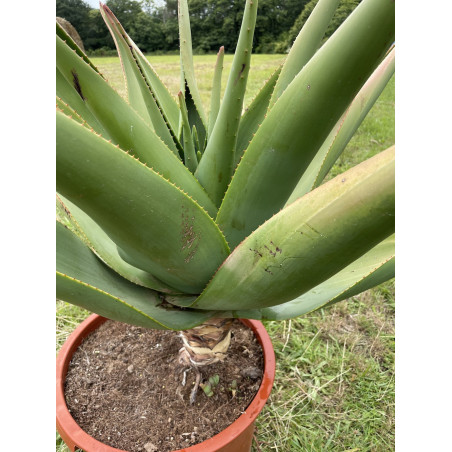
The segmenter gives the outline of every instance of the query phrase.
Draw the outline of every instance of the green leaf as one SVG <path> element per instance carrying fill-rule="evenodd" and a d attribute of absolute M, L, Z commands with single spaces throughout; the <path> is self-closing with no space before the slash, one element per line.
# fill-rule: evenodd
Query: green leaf
<path fill-rule="evenodd" d="M 327 174 L 341 154 L 352 137 L 378 98 L 390 79 L 394 72 L 395 66 L 395 50 L 392 50 L 374 72 L 357 95 L 330 133 L 311 162 L 286 203 L 286 205 L 291 204 L 297 198 L 302 196 L 321 184 Z"/>
<path fill-rule="evenodd" d="M 74 110 L 66 103 L 63 100 L 57 96 L 56 99 L 56 107 L 57 109 L 81 124 L 88 126 L 85 120 Z"/>
<path fill-rule="evenodd" d="M 293 44 L 282 69 L 281 74 L 277 82 L 270 101 L 270 109 L 274 104 L 283 92 L 314 54 L 320 46 L 322 39 L 340 0 L 319 0 Z"/>
<path fill-rule="evenodd" d="M 257 0 L 247 0 L 236 50 L 221 106 L 211 135 L 195 175 L 217 206 L 221 204 L 222 199 L 231 179 L 234 160 L 235 148 L 245 92 L 250 65 L 252 46 L 257 13 Z"/>
<path fill-rule="evenodd" d="M 206 117 L 201 99 L 196 82 L 193 61 L 192 44 L 189 15 L 187 0 L 178 0 L 178 19 L 179 27 L 180 47 L 182 84 L 190 122 L 191 126 L 196 125 L 200 141 L 203 147 L 206 135 L 206 126 L 207 122 Z"/>
<path fill-rule="evenodd" d="M 338 273 L 299 297 L 286 303 L 261 310 L 261 319 L 272 320 L 283 320 L 293 318 L 333 304 L 356 295 L 394 277 L 395 271 L 395 263 L 394 234 L 377 245 L 368 252 Z"/>
<path fill-rule="evenodd" d="M 110 9 L 105 5 L 101 5 L 100 11 L 104 20 L 108 27 L 116 45 L 124 75 L 129 103 L 154 130 L 157 134 L 174 153 L 179 157 L 179 153 L 174 140 L 178 124 L 175 124 L 175 129 L 171 133 L 170 128 L 163 110 L 161 109 L 151 85 L 146 78 L 142 67 L 135 54 L 137 48 L 125 31 Z"/>
<path fill-rule="evenodd" d="M 221 78 L 223 69 L 224 51 L 224 45 L 219 50 L 214 70 L 213 84 L 212 89 L 210 109 L 208 124 L 208 140 L 212 133 L 214 125 L 216 121 L 218 114 L 220 106 L 221 84 Z"/>
<path fill-rule="evenodd" d="M 342 270 L 394 232 L 394 148 L 390 148 L 344 173 L 289 205 L 257 229 L 238 246 L 218 270 L 206 288 L 192 307 L 203 309 L 234 310 L 243 309 L 258 309 L 284 303 L 298 297 Z"/>
<path fill-rule="evenodd" d="M 76 112 L 76 116 L 81 118 L 86 121 L 87 125 L 107 139 L 111 138 L 106 130 L 89 109 L 79 94 L 78 94 L 73 85 L 68 82 L 61 72 L 56 68 L 56 96 L 71 109 Z"/>
<path fill-rule="evenodd" d="M 160 292 L 171 293 L 179 293 L 150 274 L 127 263 L 120 256 L 116 245 L 100 227 L 88 215 L 67 199 L 60 195 L 57 198 L 57 202 L 63 210 L 82 239 L 100 259 L 117 273 L 123 277 L 134 283 Z"/>
<path fill-rule="evenodd" d="M 182 330 L 192 328 L 208 320 L 215 313 L 204 311 L 182 310 L 167 304 L 163 295 L 149 289 L 135 285 L 120 276 L 103 264 L 79 238 L 62 224 L 57 221 L 56 226 L 57 239 L 56 243 L 57 297 L 62 300 L 72 303 L 111 319 L 147 328 Z"/>
<path fill-rule="evenodd" d="M 94 220 L 117 245 L 121 257 L 130 264 L 151 274 L 171 287 L 183 292 L 195 294 L 200 292 L 230 251 L 219 229 L 206 212 L 192 199 L 160 175 L 120 149 L 61 113 L 57 111 L 57 191 L 75 204 Z"/>
<path fill-rule="evenodd" d="M 317 151 L 349 104 L 377 65 L 394 39 L 394 2 L 390 0 L 364 0 L 326 43 L 311 59 L 294 79 L 271 109 L 249 145 L 236 171 L 222 203 L 216 220 L 233 248 L 257 227 L 282 208 Z"/>
<path fill-rule="evenodd" d="M 196 126 L 193 126 L 192 131 L 192 133 L 193 143 L 197 158 L 197 163 L 199 163 L 200 159 L 200 158 L 202 155 L 200 148 L 200 146 L 197 131 Z"/>
<path fill-rule="evenodd" d="M 183 164 L 136 112 L 100 76 L 57 37 L 57 66 L 67 82 L 73 83 L 80 92 L 78 96 L 84 105 L 110 133 L 113 143 L 117 144 L 124 150 L 128 151 L 142 162 L 151 167 L 189 194 L 203 207 L 208 211 L 210 215 L 215 215 L 217 209 L 202 188 L 199 183 Z M 75 106 L 74 108 L 81 116 L 87 119 Z M 71 107 L 71 103 L 65 100 Z"/>
<path fill-rule="evenodd" d="M 176 138 L 179 125 L 179 109 L 175 99 L 153 68 L 148 60 L 142 53 L 136 45 L 131 40 L 132 51 L 139 64 L 145 78 L 152 92 L 170 127 L 170 130 L 175 133 Z"/>
<path fill-rule="evenodd" d="M 281 67 L 280 65 L 271 76 L 264 84 L 245 111 L 240 121 L 237 139 L 234 162 L 234 168 L 236 168 L 251 140 L 260 125 L 265 119 L 272 93 L 281 71 Z"/>
<path fill-rule="evenodd" d="M 195 172 L 198 165 L 198 162 L 195 150 L 195 147 L 189 123 L 187 110 L 184 98 L 182 92 L 179 92 L 178 96 L 179 100 L 180 108 L 182 119 L 183 135 L 183 139 L 184 161 L 187 168 L 193 173 Z M 196 130 L 195 125 L 193 130 Z"/>

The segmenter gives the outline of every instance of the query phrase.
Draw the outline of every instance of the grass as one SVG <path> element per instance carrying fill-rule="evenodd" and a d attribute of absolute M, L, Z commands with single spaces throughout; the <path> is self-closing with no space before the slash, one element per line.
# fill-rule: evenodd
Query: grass
<path fill-rule="evenodd" d="M 272 339 L 277 359 L 276 380 L 270 399 L 257 421 L 253 452 L 305 452 L 312 451 L 385 452 L 394 450 L 394 398 L 394 321 L 395 313 L 393 280 L 331 307 L 296 319 L 280 322 L 264 322 Z M 326 178 L 332 177 L 394 144 L 394 77 Z M 284 55 L 253 55 L 245 104 L 249 104 L 264 82 L 284 59 Z M 71 331 L 90 313 L 81 309 L 57 300 L 57 351 Z M 151 63 L 175 96 L 179 89 L 179 56 L 152 56 Z M 215 55 L 195 56 L 195 68 L 200 92 L 207 114 L 209 103 Z M 106 57 L 91 59 L 121 95 L 125 95 L 122 75 L 118 58 Z M 223 90 L 232 60 L 231 55 L 226 55 L 223 76 Z M 57 452 L 68 452 L 67 448 L 57 433 Z"/>

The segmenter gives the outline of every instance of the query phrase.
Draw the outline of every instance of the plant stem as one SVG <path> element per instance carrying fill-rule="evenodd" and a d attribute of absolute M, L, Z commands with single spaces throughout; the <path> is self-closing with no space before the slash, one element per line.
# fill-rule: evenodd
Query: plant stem
<path fill-rule="evenodd" d="M 196 367 L 212 364 L 222 360 L 226 357 L 228 348 L 230 343 L 231 334 L 231 330 L 233 319 L 210 319 L 210 320 L 192 329 L 181 331 L 180 334 L 183 342 L 183 346 L 180 351 L 180 362 Z"/>

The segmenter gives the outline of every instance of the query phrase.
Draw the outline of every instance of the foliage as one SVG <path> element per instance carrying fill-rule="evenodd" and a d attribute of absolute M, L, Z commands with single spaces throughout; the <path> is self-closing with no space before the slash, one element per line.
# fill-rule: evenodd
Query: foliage
<path fill-rule="evenodd" d="M 162 4 L 149 0 L 142 1 L 132 0 L 107 0 L 106 4 L 113 11 L 128 33 L 144 52 L 169 51 L 178 49 L 178 33 L 177 0 L 165 0 Z M 242 18 L 243 0 L 189 0 L 190 16 L 193 27 L 193 47 L 196 53 L 207 53 L 216 52 L 221 45 L 225 46 L 226 53 L 234 52 Z M 288 31 L 308 0 L 261 0 L 254 38 L 254 51 L 258 53 L 271 53 L 275 51 L 275 42 L 280 42 Z M 57 15 L 66 18 L 78 31 L 86 48 L 91 52 L 103 47 L 114 48 L 114 44 L 103 23 L 98 9 L 92 9 L 84 0 L 57 0 Z"/>
<path fill-rule="evenodd" d="M 91 10 L 90 6 L 82 0 L 56 0 L 56 16 L 61 17 L 69 21 L 75 28 L 79 34 L 85 46 L 86 45 L 85 40 L 88 35 L 91 24 L 90 12 Z"/>
<path fill-rule="evenodd" d="M 100 10 L 117 44 L 127 84 L 128 103 L 123 100 L 61 28 L 57 26 L 57 202 L 71 223 L 57 221 L 57 296 L 62 299 L 117 320 L 151 328 L 190 329 L 213 317 L 239 317 L 281 320 L 295 317 L 345 299 L 394 276 L 394 148 L 387 149 L 326 183 L 322 182 L 394 72 L 394 4 L 388 0 L 365 0 L 318 53 L 317 50 L 338 2 L 322 0 L 311 14 L 282 67 L 269 80 L 242 115 L 258 1 L 248 0 L 243 15 L 240 33 L 223 99 L 212 103 L 209 118 L 205 112 L 196 81 L 187 3 L 181 0 L 178 13 L 180 35 L 182 88 L 177 103 L 107 5 Z M 212 99 L 219 99 L 223 50 L 219 50 Z"/>
<path fill-rule="evenodd" d="M 318 0 L 309 0 L 295 21 L 285 37 L 286 38 L 275 47 L 278 52 L 284 51 L 284 49 L 290 48 L 297 36 L 299 31 L 304 25 L 318 2 Z M 325 33 L 325 39 L 329 38 L 334 32 L 358 5 L 362 0 L 342 0 L 339 5 Z"/>

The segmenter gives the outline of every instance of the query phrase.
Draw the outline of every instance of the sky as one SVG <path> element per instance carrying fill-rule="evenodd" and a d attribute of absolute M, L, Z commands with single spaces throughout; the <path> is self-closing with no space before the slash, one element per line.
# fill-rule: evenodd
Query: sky
<path fill-rule="evenodd" d="M 99 7 L 99 0 L 85 0 L 85 2 L 89 4 L 92 8 L 94 8 L 98 9 Z"/>
<path fill-rule="evenodd" d="M 99 9 L 99 0 L 83 0 L 88 4 L 93 8 Z M 162 4 L 164 2 L 160 0 L 158 0 L 154 3 L 158 4 Z M 106 4 L 106 0 L 102 0 L 104 4 L 105 2 Z"/>

